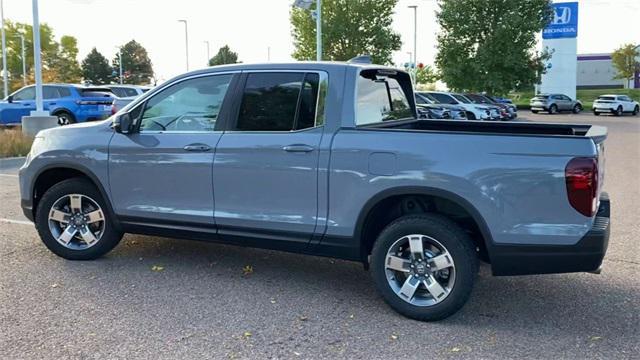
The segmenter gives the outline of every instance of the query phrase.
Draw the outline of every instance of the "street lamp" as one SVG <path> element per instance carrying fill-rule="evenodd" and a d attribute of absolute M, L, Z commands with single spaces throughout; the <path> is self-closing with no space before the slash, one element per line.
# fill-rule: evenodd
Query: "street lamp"
<path fill-rule="evenodd" d="M 185 45 L 186 63 L 186 68 L 188 72 L 189 70 L 189 59 L 188 40 L 188 29 L 187 20 L 182 19 L 177 21 L 180 22 L 184 23 L 185 35 Z"/>
<path fill-rule="evenodd" d="M 116 47 L 118 50 L 119 68 L 119 82 L 122 86 L 123 82 L 123 72 L 122 53 L 122 47 Z"/>
<path fill-rule="evenodd" d="M 38 0 L 32 0 L 33 19 L 34 57 L 35 89 L 36 111 L 31 113 L 32 116 L 38 116 L 49 115 L 49 112 L 44 112 L 43 103 L 42 70 L 41 55 L 40 29 L 38 7 Z"/>
<path fill-rule="evenodd" d="M 321 4 L 321 0 L 295 0 L 293 6 L 307 10 L 310 9 L 311 5 L 315 2 L 316 4 L 316 8 L 315 13 L 311 15 L 314 16 L 315 14 L 316 26 L 316 49 L 317 61 L 322 61 L 322 31 L 321 10 L 322 6 Z"/>
<path fill-rule="evenodd" d="M 1 31 L 2 53 L 3 76 L 4 94 L 5 99 L 8 95 L 8 75 L 7 70 L 6 51 L 5 32 L 4 19 L 3 0 L 0 0 L 0 10 L 1 24 L 2 28 Z"/>
<path fill-rule="evenodd" d="M 407 7 L 413 9 L 414 13 L 414 39 L 413 60 L 413 65 L 417 64 L 417 5 L 412 5 Z"/>
<path fill-rule="evenodd" d="M 210 54 L 210 45 L 209 41 L 205 40 L 204 42 L 206 45 L 206 53 L 207 55 L 206 66 L 209 66 Z"/>

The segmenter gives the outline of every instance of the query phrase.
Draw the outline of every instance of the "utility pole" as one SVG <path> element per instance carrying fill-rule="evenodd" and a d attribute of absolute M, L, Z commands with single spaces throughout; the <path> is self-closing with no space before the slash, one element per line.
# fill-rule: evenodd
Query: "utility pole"
<path fill-rule="evenodd" d="M 189 58 L 188 39 L 188 29 L 187 20 L 182 19 L 177 21 L 180 22 L 184 23 L 185 35 L 185 45 L 186 63 L 186 70 L 189 71 Z"/>
<path fill-rule="evenodd" d="M 205 40 L 204 42 L 206 45 L 206 51 L 207 57 L 206 62 L 206 66 L 209 66 L 210 54 L 210 45 L 209 41 Z"/>
<path fill-rule="evenodd" d="M 408 6 L 408 8 L 412 8 L 414 12 L 414 31 L 413 56 L 413 61 L 414 67 L 417 63 L 417 5 L 411 5 L 413 6 Z"/>
<path fill-rule="evenodd" d="M 0 0 L 0 12 L 1 22 L 2 30 L 1 28 L 2 55 L 3 75 L 4 97 L 5 99 L 8 95 L 8 79 L 7 66 L 6 55 L 7 57 L 6 50 L 6 43 L 5 34 L 3 0 Z"/>
<path fill-rule="evenodd" d="M 33 115 L 49 115 L 47 111 L 45 114 L 43 107 L 43 98 L 42 75 L 41 53 L 40 30 L 38 7 L 38 0 L 32 0 L 33 16 L 33 27 L 34 49 L 35 85 L 36 93 L 35 99 L 36 101 L 36 111 L 31 113 Z"/>
<path fill-rule="evenodd" d="M 122 50 L 120 47 L 118 52 L 119 62 L 119 82 L 122 86 L 123 82 L 123 71 L 122 54 Z"/>

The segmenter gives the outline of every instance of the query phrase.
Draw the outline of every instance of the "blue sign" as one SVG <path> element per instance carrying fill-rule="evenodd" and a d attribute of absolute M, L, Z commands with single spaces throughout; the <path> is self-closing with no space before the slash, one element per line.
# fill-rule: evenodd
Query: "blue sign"
<path fill-rule="evenodd" d="M 544 29 L 542 35 L 543 39 L 568 38 L 573 38 L 577 37 L 578 29 L 578 2 L 571 2 L 569 3 L 556 3 L 552 4 L 554 14 L 552 22 Z"/>

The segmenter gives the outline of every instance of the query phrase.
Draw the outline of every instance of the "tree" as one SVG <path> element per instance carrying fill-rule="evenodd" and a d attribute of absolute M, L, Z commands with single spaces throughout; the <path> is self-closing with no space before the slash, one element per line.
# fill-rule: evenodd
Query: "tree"
<path fill-rule="evenodd" d="M 612 62 L 617 71 L 617 75 L 613 79 L 622 79 L 627 80 L 626 88 L 628 84 L 628 80 L 633 80 L 636 71 L 640 70 L 640 62 L 637 60 L 640 56 L 640 45 L 626 44 L 612 52 Z"/>
<path fill-rule="evenodd" d="M 123 83 L 130 84 L 149 84 L 153 76 L 153 70 L 151 61 L 145 48 L 140 44 L 134 40 L 132 40 L 120 47 L 123 67 Z M 112 62 L 114 72 L 117 73 L 115 80 L 119 82 L 119 71 L 120 63 L 118 54 L 116 54 Z"/>
<path fill-rule="evenodd" d="M 109 84 L 112 74 L 112 70 L 106 57 L 105 57 L 94 47 L 82 62 L 82 73 L 85 81 L 89 81 L 93 84 Z"/>
<path fill-rule="evenodd" d="M 400 49 L 401 45 L 400 35 L 392 30 L 392 16 L 397 0 L 323 0 L 322 5 L 322 36 L 323 60 L 344 61 L 359 55 L 371 55 L 373 62 L 380 64 L 390 64 L 393 51 Z M 311 10 L 293 8 L 290 14 L 295 50 L 292 56 L 299 60 L 316 60 L 316 22 L 311 16 Z"/>
<path fill-rule="evenodd" d="M 218 50 L 217 54 L 208 61 L 209 66 L 213 66 L 227 64 L 231 64 L 238 63 L 238 53 L 231 51 L 229 46 L 225 45 Z"/>
<path fill-rule="evenodd" d="M 428 65 L 423 65 L 425 66 L 419 67 L 416 70 L 416 83 L 419 84 L 430 84 L 435 83 L 437 79 L 437 75 L 432 67 Z"/>
<path fill-rule="evenodd" d="M 524 1 L 502 0 L 439 0 L 439 9 L 436 15 L 441 31 L 438 37 L 436 64 L 440 71 L 441 79 L 452 89 L 460 91 L 486 91 L 496 94 L 504 94 L 511 90 L 528 87 L 538 82 L 545 69 L 544 63 L 552 56 L 546 49 L 541 52 L 535 52 L 536 36 L 551 20 L 553 15 L 551 0 L 532 0 Z"/>
<path fill-rule="evenodd" d="M 61 37 L 58 53 L 56 58 L 52 60 L 51 68 L 56 74 L 56 81 L 66 83 L 79 83 L 83 74 L 77 59 L 78 51 L 77 44 L 77 40 L 75 37 L 66 35 Z"/>

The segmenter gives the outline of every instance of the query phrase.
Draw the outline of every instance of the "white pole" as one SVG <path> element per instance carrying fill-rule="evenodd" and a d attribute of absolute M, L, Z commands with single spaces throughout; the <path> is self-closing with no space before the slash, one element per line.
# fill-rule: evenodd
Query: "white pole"
<path fill-rule="evenodd" d="M 317 39 L 316 37 L 317 46 L 316 50 L 317 54 L 317 61 L 322 61 L 322 24 L 321 19 L 322 5 L 321 0 L 316 0 L 316 31 Z"/>
<path fill-rule="evenodd" d="M 4 19 L 3 0 L 0 0 L 0 12 L 1 22 L 2 30 L 1 28 L 2 54 L 3 75 L 4 97 L 6 98 L 8 95 L 8 75 L 7 70 L 6 51 L 5 32 Z"/>
<path fill-rule="evenodd" d="M 41 57 L 40 29 L 38 10 L 38 0 L 32 0 L 33 16 L 33 26 L 34 48 L 34 58 L 36 98 L 36 114 L 32 113 L 32 115 L 43 115 L 43 90 L 42 86 Z"/>
<path fill-rule="evenodd" d="M 119 60 L 119 82 L 122 86 L 123 82 L 123 72 L 122 53 L 122 48 L 119 48 L 118 52 Z"/>
<path fill-rule="evenodd" d="M 185 33 L 185 45 L 186 63 L 186 70 L 189 71 L 189 59 L 188 40 L 188 29 L 187 20 L 177 20 L 184 23 Z"/>
<path fill-rule="evenodd" d="M 271 59 L 270 55 L 271 51 L 270 51 L 271 49 L 269 45 L 267 48 L 267 61 L 270 62 L 270 57 Z"/>
<path fill-rule="evenodd" d="M 414 66 L 417 66 L 417 5 L 411 5 L 413 6 L 409 6 L 409 8 L 412 8 L 414 12 L 414 31 L 413 58 L 413 62 Z"/>
<path fill-rule="evenodd" d="M 207 52 L 206 66 L 209 66 L 210 54 L 210 45 L 209 41 L 204 41 L 204 42 L 206 45 L 206 54 Z"/>
<path fill-rule="evenodd" d="M 23 85 L 26 86 L 27 84 L 26 64 L 26 53 L 25 42 L 25 38 L 23 34 L 20 34 L 21 42 L 22 63 L 23 79 Z"/>

